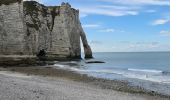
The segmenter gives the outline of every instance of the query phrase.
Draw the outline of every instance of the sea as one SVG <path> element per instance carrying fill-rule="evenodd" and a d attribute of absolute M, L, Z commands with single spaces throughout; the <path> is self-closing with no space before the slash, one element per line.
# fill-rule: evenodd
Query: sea
<path fill-rule="evenodd" d="M 74 71 L 81 74 L 87 74 L 88 76 L 92 76 L 98 78 L 102 78 L 111 80 L 126 81 L 130 84 L 129 85 L 135 86 L 139 86 L 143 88 L 151 91 L 155 91 L 162 94 L 170 96 L 170 52 L 101 52 L 99 53 L 93 53 L 94 59 L 90 59 L 86 60 L 84 59 L 76 61 L 58 62 L 53 66 L 57 67 L 62 68 L 62 69 Z M 106 63 L 86 63 L 91 61 L 102 61 Z"/>

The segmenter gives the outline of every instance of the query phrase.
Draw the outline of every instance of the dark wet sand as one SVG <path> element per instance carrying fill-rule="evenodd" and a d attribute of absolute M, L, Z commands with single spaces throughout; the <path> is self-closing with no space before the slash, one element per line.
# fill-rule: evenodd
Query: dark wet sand
<path fill-rule="evenodd" d="M 56 81 L 63 80 L 67 82 L 68 83 L 63 83 L 69 85 L 70 83 L 70 87 L 72 85 L 71 83 L 73 82 L 78 85 L 82 84 L 89 87 L 93 90 L 94 89 L 98 89 L 99 91 L 111 91 L 108 93 L 116 93 L 115 98 L 118 98 L 116 100 L 137 100 L 132 98 L 139 98 L 137 99 L 140 100 L 170 100 L 170 98 L 167 96 L 161 95 L 152 91 L 147 91 L 139 87 L 135 87 L 129 86 L 127 82 L 123 81 L 109 80 L 102 79 L 91 77 L 86 76 L 88 75 L 83 75 L 73 72 L 65 70 L 59 69 L 53 69 L 53 68 L 49 66 L 43 67 L 38 66 L 34 67 L 1 67 L 0 70 L 3 71 L 9 71 L 22 73 L 26 75 L 27 76 L 35 76 L 42 77 L 42 80 L 45 80 L 49 78 L 49 77 L 54 79 L 55 77 Z M 114 95 L 104 99 L 106 100 L 115 100 L 112 98 L 114 98 Z M 128 96 L 124 99 L 121 98 L 123 97 L 117 97 L 118 94 L 122 96 Z M 102 97 L 97 97 L 98 92 L 97 94 L 94 94 L 95 97 L 99 99 Z M 93 91 L 87 90 L 83 92 L 91 92 Z M 83 100 L 90 100 L 85 98 L 84 98 Z M 74 99 L 77 100 L 81 100 L 79 99 Z M 71 100 L 73 99 L 69 99 L 67 100 Z M 51 82 L 49 81 L 50 82 L 46 84 L 48 84 Z M 80 90 L 81 92 L 81 87 Z M 68 90 L 63 90 L 66 91 Z M 54 99 L 49 99 L 52 100 Z M 66 99 L 61 99 L 64 100 Z M 65 89 L 67 89 L 66 87 Z M 101 93 L 102 96 L 102 92 Z M 87 96 L 89 96 L 88 94 Z M 37 83 L 38 85 L 38 82 Z"/>

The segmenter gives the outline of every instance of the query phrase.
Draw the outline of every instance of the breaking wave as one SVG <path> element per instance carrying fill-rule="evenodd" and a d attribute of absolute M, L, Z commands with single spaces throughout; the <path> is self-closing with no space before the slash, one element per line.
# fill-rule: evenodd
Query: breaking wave
<path fill-rule="evenodd" d="M 164 72 L 160 70 L 156 70 L 144 69 L 136 69 L 128 68 L 129 72 L 130 71 L 142 72 L 151 73 L 162 73 Z"/>
<path fill-rule="evenodd" d="M 130 68 L 126 69 L 115 69 L 109 70 L 105 69 L 95 70 L 84 69 L 73 67 L 68 66 L 70 65 L 56 64 L 54 66 L 64 69 L 73 71 L 82 73 L 93 74 L 99 74 L 97 75 L 104 74 L 113 74 L 113 75 L 115 74 L 120 75 L 127 78 L 133 78 L 138 79 L 151 81 L 156 82 L 166 83 L 170 83 L 170 72 L 163 71 L 159 70 L 149 69 L 134 69 Z"/>

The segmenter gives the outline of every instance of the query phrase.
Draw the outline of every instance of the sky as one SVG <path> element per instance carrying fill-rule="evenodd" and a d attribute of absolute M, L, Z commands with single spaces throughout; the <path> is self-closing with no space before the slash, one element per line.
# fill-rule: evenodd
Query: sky
<path fill-rule="evenodd" d="M 45 5 L 52 6 L 59 5 L 63 2 L 69 2 L 73 8 L 80 10 L 80 19 L 88 40 L 93 52 L 135 52 L 158 51 L 170 51 L 170 0 L 37 0 Z"/>

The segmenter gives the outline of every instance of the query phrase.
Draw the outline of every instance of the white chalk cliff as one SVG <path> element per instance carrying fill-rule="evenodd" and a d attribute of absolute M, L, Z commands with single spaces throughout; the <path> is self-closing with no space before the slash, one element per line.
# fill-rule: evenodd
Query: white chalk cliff
<path fill-rule="evenodd" d="M 70 59 L 75 58 L 81 58 L 81 54 L 80 39 L 80 37 L 83 43 L 85 55 L 85 58 L 92 58 L 92 52 L 90 47 L 88 44 L 86 37 L 85 32 L 84 32 L 79 19 L 79 11 L 73 8 L 71 8 L 71 5 L 67 3 L 62 3 L 61 6 L 45 6 L 34 1 L 27 1 L 23 2 L 22 0 L 1 0 L 0 3 L 0 63 L 3 63 L 8 62 L 11 60 L 24 62 L 31 63 L 35 58 L 36 60 L 36 54 L 38 54 L 41 50 L 45 50 L 46 54 L 47 60 Z"/>

